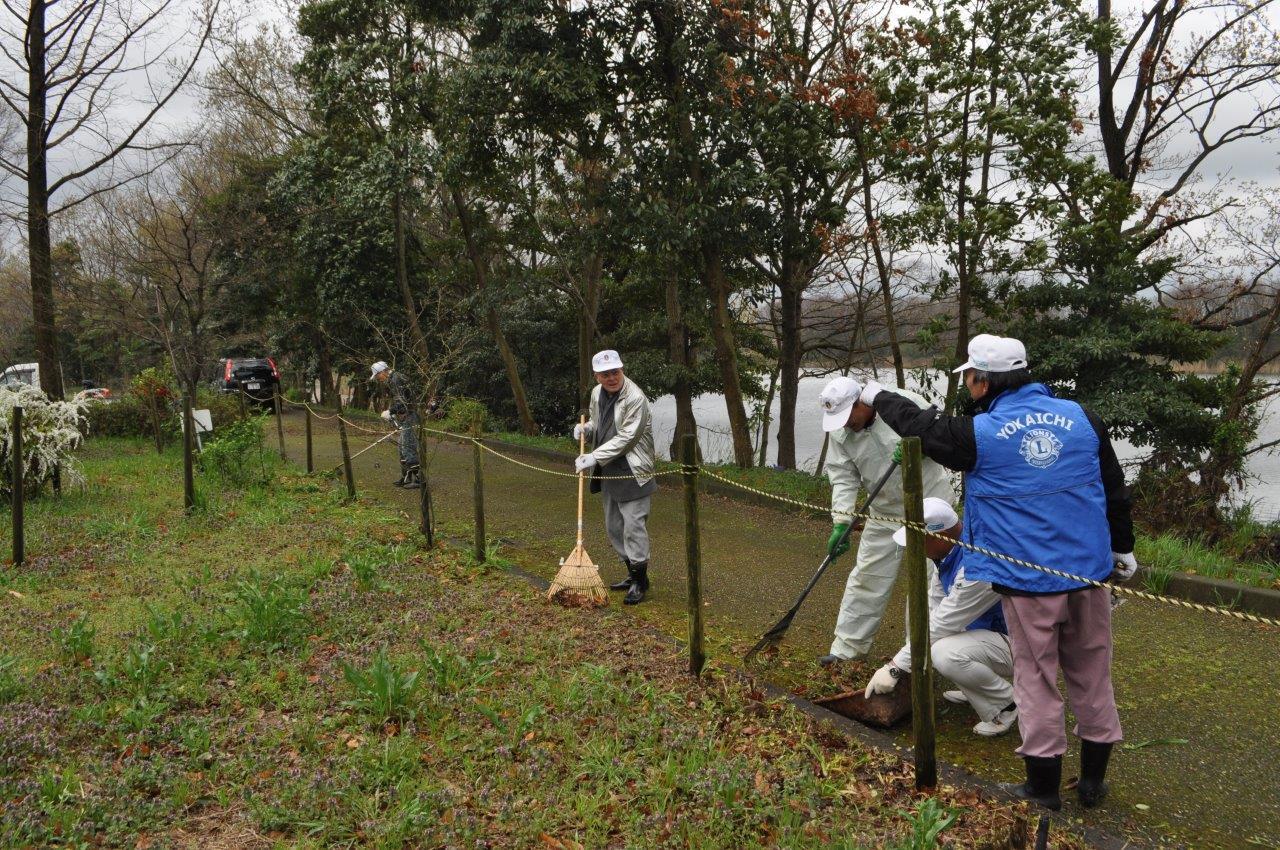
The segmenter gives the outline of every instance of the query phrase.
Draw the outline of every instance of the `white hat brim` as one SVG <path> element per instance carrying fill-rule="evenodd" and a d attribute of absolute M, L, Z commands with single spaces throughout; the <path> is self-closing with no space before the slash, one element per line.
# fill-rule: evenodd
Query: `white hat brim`
<path fill-rule="evenodd" d="M 972 360 L 969 360 L 960 366 L 952 370 L 953 373 L 961 373 L 968 369 L 976 368 Z"/>
<path fill-rule="evenodd" d="M 897 546 L 905 548 L 907 544 L 907 528 L 904 526 L 898 529 L 892 536 L 893 541 Z"/>
<path fill-rule="evenodd" d="M 823 413 L 822 427 L 824 431 L 829 433 L 837 430 L 846 425 L 848 421 L 850 412 L 853 406 L 853 401 L 839 409 Z"/>

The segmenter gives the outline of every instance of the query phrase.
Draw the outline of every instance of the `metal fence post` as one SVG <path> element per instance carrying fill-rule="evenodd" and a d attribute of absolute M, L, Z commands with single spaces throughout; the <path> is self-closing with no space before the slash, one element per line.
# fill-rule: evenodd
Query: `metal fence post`
<path fill-rule="evenodd" d="M 11 449 L 13 455 L 11 480 L 12 490 L 12 525 L 13 533 L 12 550 L 14 566 L 22 565 L 25 557 L 24 526 L 24 486 L 23 437 L 23 407 L 15 407 L 13 411 Z"/>
<path fill-rule="evenodd" d="M 482 450 L 480 446 L 481 422 L 478 416 L 472 423 L 471 433 L 473 440 L 473 490 L 475 517 L 474 556 L 478 563 L 484 563 L 486 559 L 486 545 L 484 503 Z"/>
<path fill-rule="evenodd" d="M 705 663 L 703 610 L 701 577 L 700 535 L 697 488 L 698 483 L 697 450 L 696 434 L 685 434 L 682 443 L 683 482 L 684 490 L 686 557 L 688 591 L 687 598 L 689 625 L 689 667 L 691 675 L 700 676 Z"/>
<path fill-rule="evenodd" d="M 902 440 L 904 515 L 908 523 L 907 544 L 903 560 L 908 572 L 908 601 L 911 657 L 912 715 L 916 790 L 934 789 L 937 785 L 935 712 L 933 686 L 933 669 L 929 639 L 928 585 L 926 570 L 923 527 L 924 522 L 921 442 L 918 437 L 913 437 Z"/>

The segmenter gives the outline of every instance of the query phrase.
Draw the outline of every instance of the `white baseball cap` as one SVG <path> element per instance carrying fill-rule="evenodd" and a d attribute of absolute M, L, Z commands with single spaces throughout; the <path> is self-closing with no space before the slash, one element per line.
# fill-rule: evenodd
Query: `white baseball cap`
<path fill-rule="evenodd" d="M 927 497 L 923 502 L 925 525 L 929 532 L 940 532 L 954 527 L 960 521 L 958 515 L 949 503 L 942 499 L 934 497 Z M 899 528 L 893 535 L 893 541 L 900 547 L 906 547 L 907 527 Z"/>
<path fill-rule="evenodd" d="M 969 359 L 952 372 L 959 373 L 969 369 L 976 369 L 988 372 L 1007 372 L 1028 367 L 1025 345 L 1020 340 L 987 334 L 980 334 L 973 337 L 968 344 L 967 350 Z"/>
<path fill-rule="evenodd" d="M 594 372 L 606 372 L 615 369 L 621 369 L 624 365 L 617 350 L 603 350 L 592 356 L 592 368 Z"/>
<path fill-rule="evenodd" d="M 846 425 L 849 418 L 849 412 L 860 396 L 863 388 L 861 383 L 845 375 L 831 380 L 822 391 L 818 399 L 823 410 L 823 431 L 832 432 Z"/>
<path fill-rule="evenodd" d="M 390 367 L 388 365 L 385 361 L 379 361 L 372 363 L 370 379 L 376 378 L 376 376 L 385 371 L 388 371 Z"/>

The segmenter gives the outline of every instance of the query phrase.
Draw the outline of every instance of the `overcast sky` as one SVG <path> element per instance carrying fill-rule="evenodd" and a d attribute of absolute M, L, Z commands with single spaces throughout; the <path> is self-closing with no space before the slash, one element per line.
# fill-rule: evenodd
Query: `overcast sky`
<path fill-rule="evenodd" d="M 1201 170 L 1201 186 L 1206 188 L 1220 178 L 1226 181 L 1229 188 L 1247 180 L 1271 187 L 1280 187 L 1280 146 L 1275 139 L 1240 141 L 1209 159 Z M 171 0 L 173 6 L 164 27 L 150 43 L 133 45 L 135 56 L 153 55 L 161 41 L 172 44 L 172 57 L 189 56 L 202 0 Z M 198 89 L 191 85 L 173 99 L 153 129 L 154 137 L 175 134 L 199 125 L 203 115 Z M 116 94 L 117 103 L 112 123 L 117 128 L 135 122 L 149 100 L 149 85 L 166 77 L 165 72 L 153 73 L 151 84 L 142 73 L 127 78 Z M 247 28 L 256 24 L 280 24 L 291 26 L 293 3 L 289 0 L 268 0 L 252 3 L 242 0 L 223 0 L 226 12 L 240 17 Z M 66 147 L 55 152 L 51 160 L 50 177 L 52 181 L 75 163 L 85 161 L 86 151 Z M 25 206 L 25 188 L 10 176 L 0 186 L 0 197 L 10 210 Z M 1256 112 L 1256 103 L 1240 96 L 1222 107 L 1222 116 L 1225 121 Z M 20 233 L 11 226 L 4 229 L 2 243 L 8 251 L 21 251 Z M 1173 152 L 1193 149 L 1193 139 L 1184 135 L 1170 147 Z M 9 64 L 4 71 L 5 79 L 25 88 L 25 79 L 15 79 L 18 70 Z M 9 147 L 22 143 L 21 134 L 11 132 L 19 127 L 10 121 Z M 12 15 L 0 11 L 0 17 L 12 32 Z M 64 200 L 75 193 L 74 188 L 63 190 L 55 201 Z M 1086 112 L 1090 109 L 1087 92 L 1081 109 Z M 1275 23 L 1276 14 L 1267 12 L 1267 24 Z M 201 64 L 207 68 L 210 61 L 207 57 Z"/>

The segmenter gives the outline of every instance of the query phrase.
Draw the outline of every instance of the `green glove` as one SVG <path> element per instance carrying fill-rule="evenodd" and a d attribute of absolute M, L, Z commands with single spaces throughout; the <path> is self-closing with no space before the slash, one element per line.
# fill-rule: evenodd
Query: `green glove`
<path fill-rule="evenodd" d="M 827 545 L 827 550 L 830 557 L 835 558 L 849 551 L 850 545 L 847 537 L 841 539 L 850 525 L 849 523 L 836 523 Z"/>
<path fill-rule="evenodd" d="M 902 461 L 902 444 L 899 442 L 896 446 L 892 458 L 893 463 L 901 465 Z"/>

